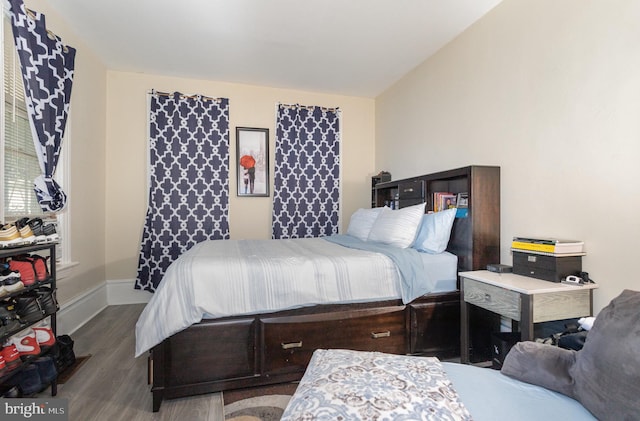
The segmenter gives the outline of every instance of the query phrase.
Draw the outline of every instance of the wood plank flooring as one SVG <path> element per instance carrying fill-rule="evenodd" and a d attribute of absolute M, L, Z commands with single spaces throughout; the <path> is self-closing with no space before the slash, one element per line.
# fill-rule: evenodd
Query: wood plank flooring
<path fill-rule="evenodd" d="M 147 360 L 145 356 L 134 358 L 135 324 L 145 305 L 131 305 L 109 306 L 71 336 L 75 342 L 74 351 L 77 356 L 92 354 L 90 358 L 83 364 L 67 383 L 58 386 L 58 397 L 69 399 L 69 419 L 83 421 L 129 420 L 134 421 L 157 420 L 224 421 L 222 395 L 218 393 L 164 401 L 158 413 L 152 413 L 152 395 L 147 380 Z M 46 389 L 40 397 L 50 397 L 50 391 Z"/>

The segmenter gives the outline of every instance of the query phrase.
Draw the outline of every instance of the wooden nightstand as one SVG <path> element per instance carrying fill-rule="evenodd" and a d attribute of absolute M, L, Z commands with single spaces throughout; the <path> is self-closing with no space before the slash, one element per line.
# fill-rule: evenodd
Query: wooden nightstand
<path fill-rule="evenodd" d="M 556 283 L 508 273 L 496 273 L 483 270 L 479 271 L 460 272 L 461 306 L 461 363 L 468 363 L 470 351 L 469 326 L 469 306 L 474 305 L 518 322 L 520 327 L 521 340 L 534 340 L 534 323 L 589 316 L 593 314 L 592 295 L 594 289 L 599 287 L 595 284 L 587 284 L 583 286 L 574 286 L 561 283 Z"/>

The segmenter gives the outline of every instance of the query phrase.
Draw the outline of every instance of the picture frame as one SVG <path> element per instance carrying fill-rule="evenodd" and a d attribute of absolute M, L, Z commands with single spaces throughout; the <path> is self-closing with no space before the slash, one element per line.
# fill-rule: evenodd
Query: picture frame
<path fill-rule="evenodd" d="M 268 197 L 270 180 L 269 175 L 269 129 L 264 128 L 236 127 L 236 156 L 237 178 L 237 196 L 242 197 Z"/>

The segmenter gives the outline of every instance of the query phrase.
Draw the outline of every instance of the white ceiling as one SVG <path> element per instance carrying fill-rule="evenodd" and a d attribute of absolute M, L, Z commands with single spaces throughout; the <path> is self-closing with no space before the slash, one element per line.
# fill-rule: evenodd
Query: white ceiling
<path fill-rule="evenodd" d="M 502 0 L 45 0 L 66 20 L 69 25 L 105 63 L 109 69 L 259 85 L 364 97 L 375 97 L 471 25 Z"/>

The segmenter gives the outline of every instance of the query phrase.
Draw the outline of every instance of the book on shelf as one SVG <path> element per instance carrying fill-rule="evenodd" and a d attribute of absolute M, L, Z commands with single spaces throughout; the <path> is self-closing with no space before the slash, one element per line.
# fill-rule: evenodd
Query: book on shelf
<path fill-rule="evenodd" d="M 584 253 L 584 241 L 568 240 L 549 238 L 513 237 L 512 246 L 511 244 L 512 250 L 525 251 L 530 251 L 544 253 L 549 253 L 553 255 L 563 254 L 577 254 Z"/>
<path fill-rule="evenodd" d="M 457 195 L 450 192 L 434 192 L 433 197 L 433 211 L 436 212 L 452 208 L 456 208 L 456 203 Z"/>
<path fill-rule="evenodd" d="M 467 208 L 468 206 L 468 192 L 461 192 L 463 193 L 458 193 L 456 199 L 456 207 L 461 208 Z"/>

